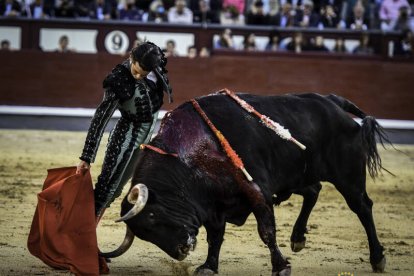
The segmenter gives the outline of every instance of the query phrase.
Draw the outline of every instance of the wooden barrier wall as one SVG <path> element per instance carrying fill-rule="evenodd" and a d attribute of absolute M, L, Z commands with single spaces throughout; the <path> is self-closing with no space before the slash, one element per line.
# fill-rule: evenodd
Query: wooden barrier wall
<path fill-rule="evenodd" d="M 170 105 L 166 103 L 163 108 L 169 110 L 191 98 L 210 93 L 225 87 L 235 91 L 255 93 L 265 95 L 304 92 L 317 92 L 322 94 L 335 93 L 351 100 L 368 113 L 379 118 L 414 120 L 414 62 L 390 61 L 374 58 L 361 58 L 346 56 L 307 54 L 296 55 L 292 54 L 265 54 L 221 52 L 209 58 L 190 59 L 186 58 L 170 58 L 168 65 L 170 80 L 174 90 L 174 103 Z M 102 97 L 102 80 L 115 64 L 122 61 L 125 57 L 103 53 L 93 54 L 72 54 L 44 53 L 37 51 L 24 50 L 16 52 L 0 52 L 1 66 L 0 105 L 56 106 L 61 107 L 96 107 Z"/>

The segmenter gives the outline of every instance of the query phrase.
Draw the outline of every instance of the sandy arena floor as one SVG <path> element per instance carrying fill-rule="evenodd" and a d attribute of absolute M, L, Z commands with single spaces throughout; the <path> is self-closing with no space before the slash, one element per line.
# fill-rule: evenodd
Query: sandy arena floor
<path fill-rule="evenodd" d="M 36 195 L 41 189 L 48 168 L 77 165 L 85 135 L 83 132 L 22 131 L 0 129 L 0 275 L 61 275 L 70 273 L 51 269 L 29 253 L 26 246 L 27 238 L 36 204 Z M 356 276 L 373 274 L 369 263 L 368 242 L 362 226 L 355 215 L 349 209 L 340 194 L 330 184 L 325 183 L 308 224 L 307 248 L 298 253 L 292 253 L 289 238 L 301 206 L 302 198 L 296 195 L 275 209 L 277 216 L 277 241 L 284 255 L 290 258 L 293 275 L 333 275 L 352 273 Z M 395 174 L 395 177 L 385 174 L 375 181 L 369 180 L 367 184 L 369 194 L 374 202 L 374 215 L 379 237 L 384 247 L 387 259 L 386 275 L 414 275 L 414 146 L 397 146 L 398 151 L 391 149 L 381 151 L 384 166 Z M 184 262 L 177 262 L 153 245 L 136 239 L 130 251 L 110 263 L 111 275 L 189 275 L 196 267 L 204 262 L 207 252 L 206 238 L 203 229 L 198 238 L 198 247 Z M 252 216 L 242 228 L 228 225 L 221 253 L 220 275 L 271 275 L 270 254 L 260 240 L 256 231 L 256 221 Z M 98 233 L 98 238 L 101 249 L 106 250 L 113 249 L 123 240 L 124 226 L 113 222 L 118 216 L 120 199 L 106 213 Z M 97 178 L 105 146 L 101 146 L 97 161 L 92 170 L 93 179 Z"/>

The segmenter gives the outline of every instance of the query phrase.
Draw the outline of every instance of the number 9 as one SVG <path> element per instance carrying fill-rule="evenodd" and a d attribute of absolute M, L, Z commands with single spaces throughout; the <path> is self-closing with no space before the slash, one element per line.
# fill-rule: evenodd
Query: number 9
<path fill-rule="evenodd" d="M 116 35 L 113 35 L 112 40 L 112 44 L 113 44 L 112 46 L 113 50 L 117 51 L 118 50 L 122 48 L 123 42 L 122 36 L 118 34 L 114 34 Z"/>

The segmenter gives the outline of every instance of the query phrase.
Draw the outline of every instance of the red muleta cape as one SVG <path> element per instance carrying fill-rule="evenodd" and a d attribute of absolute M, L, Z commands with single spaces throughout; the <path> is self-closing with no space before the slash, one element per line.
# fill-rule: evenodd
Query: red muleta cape
<path fill-rule="evenodd" d="M 34 216 L 28 240 L 28 248 L 30 253 L 42 260 L 46 264 L 54 268 L 61 269 L 67 269 L 77 275 L 99 275 L 99 267 L 94 206 L 94 197 L 91 176 L 89 170 L 84 174 L 76 174 L 76 167 L 66 167 L 64 168 L 50 169 L 43 186 L 43 190 L 38 195 L 38 204 Z"/>

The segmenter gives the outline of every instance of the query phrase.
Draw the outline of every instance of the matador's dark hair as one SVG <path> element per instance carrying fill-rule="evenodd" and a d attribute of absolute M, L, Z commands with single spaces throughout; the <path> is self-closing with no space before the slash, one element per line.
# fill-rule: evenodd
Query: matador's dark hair
<path fill-rule="evenodd" d="M 138 63 L 142 69 L 149 72 L 152 71 L 155 73 L 158 79 L 163 84 L 163 89 L 169 97 L 169 102 L 172 103 L 172 89 L 169 84 L 169 81 L 167 75 L 168 71 L 165 67 L 167 63 L 167 59 L 162 51 L 158 46 L 151 42 L 143 42 L 131 50 L 130 55 L 133 62 L 138 62 Z"/>

